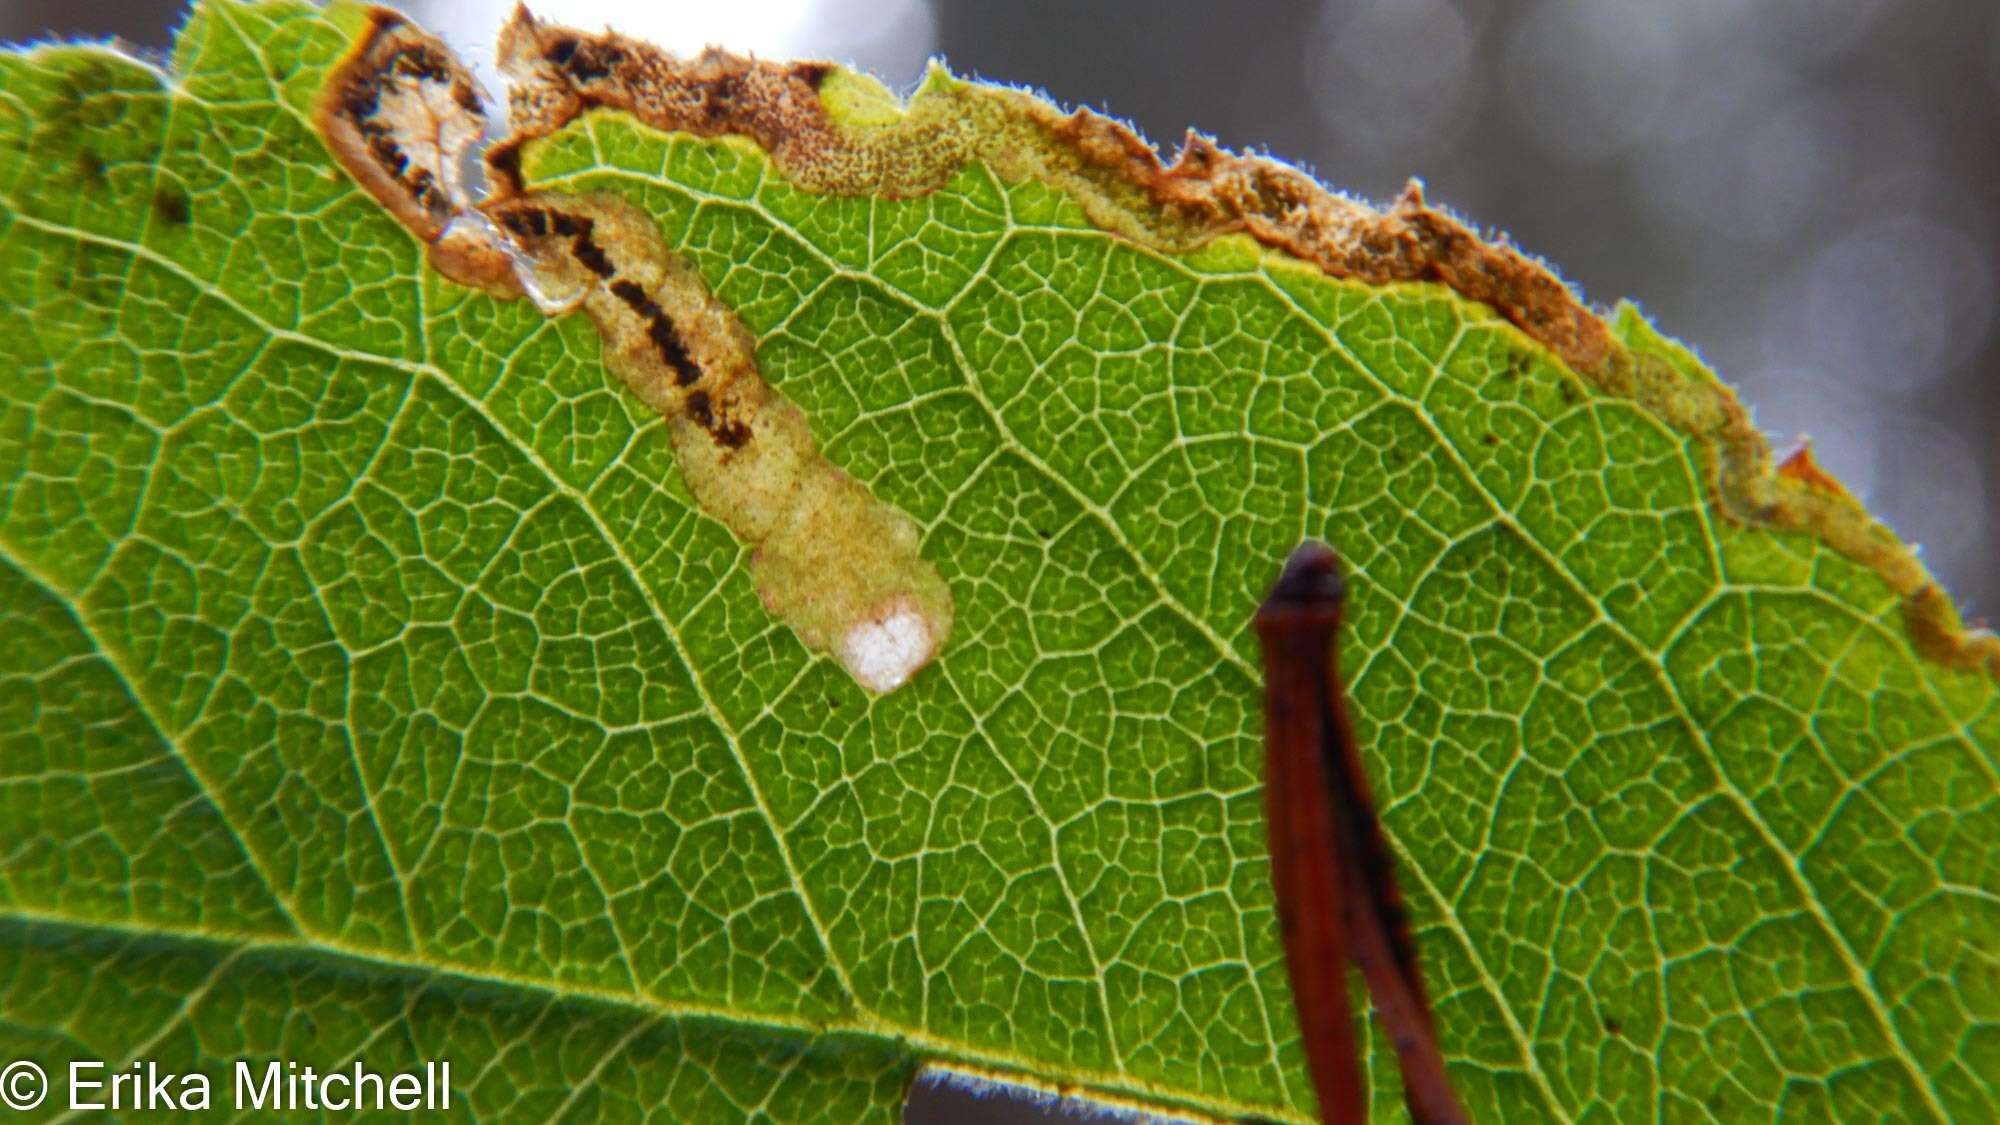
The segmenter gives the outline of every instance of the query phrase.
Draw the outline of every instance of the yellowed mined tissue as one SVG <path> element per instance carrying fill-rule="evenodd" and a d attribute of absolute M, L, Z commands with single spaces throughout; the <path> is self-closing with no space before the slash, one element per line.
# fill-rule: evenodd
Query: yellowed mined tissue
<path fill-rule="evenodd" d="M 372 26 L 322 92 L 317 116 L 323 134 L 343 165 L 426 245 L 433 265 L 454 279 L 504 297 L 528 296 L 553 316 L 581 307 L 600 330 L 606 366 L 667 421 L 679 468 L 701 508 L 752 548 L 752 574 L 763 603 L 812 649 L 835 654 L 863 687 L 879 693 L 897 688 L 937 654 L 950 630 L 953 610 L 949 588 L 920 553 L 920 530 L 906 514 L 884 503 L 819 453 L 804 414 L 765 382 L 754 363 L 754 341 L 733 312 L 712 296 L 694 268 L 666 250 L 652 218 L 615 197 L 518 190 L 474 207 L 460 189 L 458 169 L 484 125 L 470 77 L 442 45 L 387 11 L 377 11 Z"/>
<path fill-rule="evenodd" d="M 754 366 L 753 342 L 735 314 L 713 298 L 692 266 L 661 251 L 653 219 L 619 199 L 537 192 L 500 203 L 488 212 L 528 259 L 536 286 L 556 299 L 574 293 L 603 334 L 605 363 L 668 421 L 678 465 L 701 507 L 756 550 L 751 564 L 766 606 L 814 649 L 835 652 L 862 685 L 878 693 L 894 689 L 931 658 L 951 625 L 951 596 L 937 572 L 919 556 L 919 531 L 909 516 L 876 500 L 865 487 L 819 454 L 803 412 L 768 386 Z"/>

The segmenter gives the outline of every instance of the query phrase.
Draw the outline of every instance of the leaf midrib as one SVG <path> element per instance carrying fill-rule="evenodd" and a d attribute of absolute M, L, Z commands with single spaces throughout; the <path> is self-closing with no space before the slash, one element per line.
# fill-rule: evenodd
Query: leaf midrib
<path fill-rule="evenodd" d="M 0 922 L 96 933 L 147 943 L 167 942 L 218 949 L 227 960 L 257 954 L 275 954 L 310 966 L 345 960 L 372 966 L 382 971 L 435 983 L 476 985 L 557 1002 L 591 1003 L 633 1012 L 650 1024 L 662 1020 L 709 1022 L 808 1040 L 831 1033 L 858 1036 L 907 1055 L 913 1047 L 925 1059 L 1032 1077 L 1046 1073 L 1046 1060 L 998 1051 L 881 1020 L 857 1008 L 855 1018 L 795 1017 L 768 1011 L 746 1011 L 556 981 L 320 937 L 284 937 L 208 929 L 197 926 L 137 924 L 110 919 L 86 918 L 10 905 L 0 912 Z M 1234 1118 L 1271 1119 L 1271 1107 L 1161 1086 L 1127 1074 L 1068 1067 L 1065 1078 L 1080 1085 L 1148 1101 L 1164 1108 L 1180 1106 Z M 1304 1123 L 1310 1119 L 1290 1114 L 1280 1119 Z M 182 1009 L 194 1007 L 192 997 Z"/>

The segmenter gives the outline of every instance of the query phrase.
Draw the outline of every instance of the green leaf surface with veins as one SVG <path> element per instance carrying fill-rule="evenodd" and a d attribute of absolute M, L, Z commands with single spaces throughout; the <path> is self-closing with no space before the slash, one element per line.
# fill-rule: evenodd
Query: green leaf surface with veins
<path fill-rule="evenodd" d="M 360 8 L 203 4 L 165 71 L 86 45 L 0 57 L 0 1056 L 206 1070 L 224 1093 L 235 1058 L 391 1069 L 450 1058 L 460 1117 L 892 1120 L 915 1068 L 936 1062 L 1199 1115 L 1312 1115 L 1267 881 L 1253 606 L 1284 552 L 1308 535 L 1336 543 L 1355 575 L 1343 660 L 1459 1092 L 1477 1120 L 1992 1119 L 2000 1110 L 2000 695 L 1993 676 L 1920 657 L 1891 584 L 1817 538 L 1726 521 L 1711 501 L 1699 439 L 1580 377 L 1492 309 L 1438 284 L 1343 281 L 1237 235 L 1169 253 L 1102 230 L 1058 187 L 968 163 L 936 191 L 888 199 L 802 190 L 751 140 L 661 134 L 619 113 L 592 113 L 526 151 L 530 184 L 630 199 L 751 328 L 765 379 L 802 408 L 828 458 L 915 520 L 957 606 L 950 642 L 906 687 L 871 697 L 761 606 L 740 543 L 692 502 L 655 413 L 605 374 L 592 324 L 458 286 L 332 160 L 309 119 L 318 88 L 367 22 Z M 1707 378 L 1630 313 L 1615 325 L 1624 346 Z M 1377 1044 L 1375 1108 L 1398 1113 L 1391 1061 Z"/>

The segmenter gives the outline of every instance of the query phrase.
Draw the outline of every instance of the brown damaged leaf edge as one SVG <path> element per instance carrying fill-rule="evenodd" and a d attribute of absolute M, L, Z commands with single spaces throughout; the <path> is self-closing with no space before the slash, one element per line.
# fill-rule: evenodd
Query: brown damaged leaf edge
<path fill-rule="evenodd" d="M 1051 105 L 1019 91 L 955 83 L 926 90 L 892 126 L 846 128 L 829 117 L 820 88 L 836 70 L 826 63 L 776 63 L 746 59 L 713 49 L 689 61 L 611 33 L 593 35 L 540 23 L 518 7 L 498 43 L 499 66 L 514 80 L 510 106 L 511 136 L 488 153 L 496 181 L 520 191 L 519 149 L 594 108 L 623 109 L 652 127 L 702 136 L 743 135 L 763 146 L 790 180 L 809 190 L 841 194 L 916 195 L 938 189 L 966 163 L 978 161 L 1009 180 L 1040 179 L 1071 191 L 1099 226 L 1174 253 L 1194 249 L 1219 234 L 1243 231 L 1337 276 L 1376 282 L 1434 279 L 1499 310 L 1582 371 L 1603 367 L 1619 349 L 1604 321 L 1580 305 L 1548 270 L 1512 250 L 1487 246 L 1456 220 L 1425 205 L 1414 184 L 1389 215 L 1329 192 L 1301 172 L 1272 161 L 1238 157 L 1191 133 L 1176 164 L 1163 167 L 1155 150 L 1123 124 L 1084 109 L 1062 116 Z"/>
<path fill-rule="evenodd" d="M 1489 306 L 1604 392 L 1636 403 L 1692 439 L 1704 462 L 1716 510 L 1735 523 L 1810 535 L 1882 576 L 1900 596 L 1912 643 L 1924 656 L 1947 666 L 2000 677 L 2000 636 L 1963 626 L 1949 598 L 1905 545 L 1824 473 L 1778 472 L 1766 440 L 1728 387 L 1665 357 L 1673 345 L 1633 346 L 1633 331 L 1586 306 L 1546 265 L 1501 242 L 1488 242 L 1451 214 L 1427 204 L 1414 181 L 1386 212 L 1331 192 L 1300 171 L 1272 160 L 1231 154 L 1190 132 L 1172 165 L 1122 123 L 1083 109 L 1067 114 L 1026 92 L 936 79 L 884 124 L 844 125 L 828 111 L 829 84 L 846 75 L 828 64 L 748 60 L 713 49 L 685 60 L 638 41 L 544 24 L 519 7 L 501 35 L 497 58 L 512 80 L 510 136 L 487 153 L 492 177 L 503 193 L 522 191 L 520 150 L 593 109 L 623 110 L 651 127 L 709 137 L 738 134 L 756 141 L 792 183 L 809 191 L 905 197 L 936 190 L 968 162 L 982 163 L 1007 182 L 1038 179 L 1066 191 L 1101 228 L 1166 253 L 1187 252 L 1223 234 L 1242 233 L 1334 276 L 1376 284 L 1430 280 Z"/>
<path fill-rule="evenodd" d="M 388 9 L 369 9 L 370 25 L 321 89 L 314 108 L 314 121 L 330 150 L 355 179 L 424 244 L 431 264 L 450 279 L 506 297 L 522 296 L 510 258 L 495 245 L 454 223 L 470 205 L 461 178 L 467 151 L 482 137 L 485 119 L 476 82 L 443 44 Z"/>
<path fill-rule="evenodd" d="M 667 251 L 653 219 L 617 197 L 513 189 L 474 207 L 463 188 L 459 169 L 485 126 L 473 81 L 442 44 L 391 12 L 372 10 L 367 29 L 321 90 L 315 119 L 336 159 L 426 246 L 429 259 L 445 276 L 505 298 L 530 297 L 550 316 L 581 308 L 599 329 L 604 366 L 665 419 L 678 470 L 701 508 L 752 549 L 750 568 L 760 598 L 810 649 L 835 655 L 863 688 L 880 693 L 898 688 L 935 656 L 950 633 L 952 594 L 935 568 L 921 557 L 918 525 L 820 455 L 804 413 L 765 382 L 755 364 L 755 342 L 734 312 L 711 294 L 695 267 Z"/>

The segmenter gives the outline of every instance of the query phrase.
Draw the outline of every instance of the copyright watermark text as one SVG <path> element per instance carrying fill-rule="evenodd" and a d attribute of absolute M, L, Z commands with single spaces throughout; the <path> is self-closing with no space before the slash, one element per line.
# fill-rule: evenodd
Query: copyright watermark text
<path fill-rule="evenodd" d="M 24 1111 L 38 1107 L 46 1098 L 48 1090 L 47 1077 L 38 1064 L 23 1060 L 11 1063 L 0 1071 L 0 1104 L 10 1109 Z"/>
<path fill-rule="evenodd" d="M 48 1103 L 71 1110 L 110 1110 L 197 1111 L 224 1106 L 236 1110 L 409 1111 L 450 1109 L 452 1102 L 450 1062 L 426 1062 L 418 1069 L 392 1073 L 375 1072 L 359 1061 L 346 1068 L 325 1071 L 283 1060 L 236 1060 L 222 1082 L 203 1072 L 178 1072 L 144 1060 L 115 1068 L 99 1061 L 70 1061 L 53 1077 L 34 1061 L 17 1060 L 0 1069 L 0 1107 L 16 1111 L 34 1110 Z"/>

